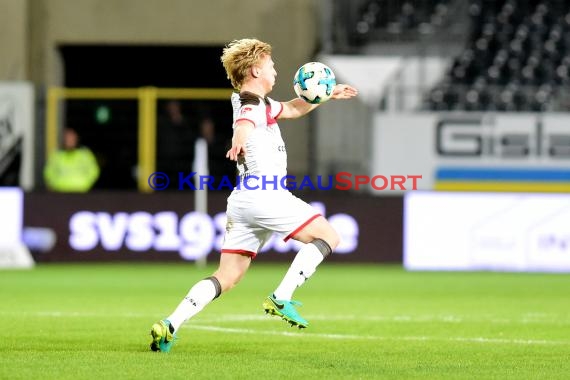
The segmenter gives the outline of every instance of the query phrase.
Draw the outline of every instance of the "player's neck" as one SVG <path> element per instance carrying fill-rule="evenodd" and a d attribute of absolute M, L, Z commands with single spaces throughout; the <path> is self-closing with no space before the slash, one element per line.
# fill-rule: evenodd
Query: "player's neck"
<path fill-rule="evenodd" d="M 260 97 L 260 98 L 264 98 L 267 94 L 265 90 L 264 90 L 262 86 L 250 82 L 250 83 L 243 84 L 240 90 L 240 92 L 249 92 Z"/>

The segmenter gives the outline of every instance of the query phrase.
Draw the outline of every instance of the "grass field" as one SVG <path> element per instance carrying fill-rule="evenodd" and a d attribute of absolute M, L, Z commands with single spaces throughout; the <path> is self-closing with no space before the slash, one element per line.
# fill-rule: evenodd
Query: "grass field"
<path fill-rule="evenodd" d="M 190 264 L 40 265 L 32 271 L 0 271 L 0 379 L 115 379 L 131 378 L 181 379 L 200 378 L 223 379 L 403 379 L 410 378 L 433 379 L 451 378 L 480 379 L 570 379 L 570 275 L 475 273 L 407 273 L 399 267 L 323 264 L 317 273 L 295 296 L 305 304 L 299 311 L 312 323 L 307 330 L 293 329 L 278 318 L 266 316 L 261 309 L 261 301 L 278 284 L 288 265 L 255 263 L 238 287 L 212 304 L 180 330 L 179 339 L 169 355 L 149 351 L 149 329 L 152 323 L 171 312 L 194 282 L 210 274 L 214 267 L 199 269 Z"/>

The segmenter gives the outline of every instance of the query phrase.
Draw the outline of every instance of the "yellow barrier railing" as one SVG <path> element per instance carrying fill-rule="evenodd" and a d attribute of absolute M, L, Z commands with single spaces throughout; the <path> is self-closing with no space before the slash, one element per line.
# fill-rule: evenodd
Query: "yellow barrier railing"
<path fill-rule="evenodd" d="M 58 107 L 61 100 L 74 99 L 123 99 L 138 100 L 138 168 L 139 166 L 137 181 L 139 192 L 151 192 L 152 190 L 147 183 L 148 177 L 155 171 L 156 163 L 156 153 L 157 99 L 213 100 L 229 100 L 232 90 L 227 89 L 177 88 L 166 88 L 146 87 L 130 89 L 120 88 L 107 88 L 103 89 L 87 88 L 63 88 L 55 87 L 48 90 L 47 99 L 46 122 L 46 140 L 45 146 L 46 158 L 58 148 L 59 122 L 59 111 Z"/>

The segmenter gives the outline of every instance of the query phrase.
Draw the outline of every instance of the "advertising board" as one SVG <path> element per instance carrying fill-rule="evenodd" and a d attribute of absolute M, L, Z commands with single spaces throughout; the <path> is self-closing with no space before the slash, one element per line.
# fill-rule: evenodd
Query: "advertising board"
<path fill-rule="evenodd" d="M 564 194 L 472 193 L 464 192 L 410 192 L 405 195 L 404 208 L 404 265 L 407 270 L 473 270 L 570 272 L 570 195 Z"/>
<path fill-rule="evenodd" d="M 126 192 L 97 192 L 85 194 L 27 193 L 24 224 L 29 228 L 53 230 L 57 238 L 56 245 L 44 252 L 33 252 L 37 261 L 107 261 L 140 260 L 193 261 L 208 255 L 208 260 L 214 260 L 220 249 L 226 224 L 225 211 L 227 194 L 219 192 L 209 192 L 208 214 L 195 211 L 192 194 L 180 192 L 145 194 Z M 398 197 L 349 197 L 337 194 L 302 194 L 302 198 L 313 204 L 339 232 L 341 241 L 330 261 L 377 262 L 401 262 L 402 252 L 402 199 Z M 300 247 L 293 239 L 285 243 L 281 237 L 275 235 L 264 247 L 256 260 L 290 260 Z"/>
<path fill-rule="evenodd" d="M 570 116 L 563 114 L 502 113 L 498 114 L 456 113 L 437 113 L 395 114 L 377 113 L 374 120 L 371 175 L 413 174 L 422 176 L 417 188 L 424 190 L 529 192 L 570 192 Z"/>

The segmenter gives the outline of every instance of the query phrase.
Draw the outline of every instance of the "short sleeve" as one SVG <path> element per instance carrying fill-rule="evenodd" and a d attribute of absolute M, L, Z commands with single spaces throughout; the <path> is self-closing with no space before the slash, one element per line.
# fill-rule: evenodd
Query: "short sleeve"
<path fill-rule="evenodd" d="M 265 119 L 265 115 L 259 107 L 254 105 L 249 104 L 241 105 L 238 110 L 237 115 L 234 122 L 234 126 L 238 121 L 242 121 L 244 120 L 248 121 L 252 123 L 254 127 L 262 125 Z"/>
<path fill-rule="evenodd" d="M 270 98 L 267 98 L 269 102 L 271 109 L 270 113 L 272 118 L 277 119 L 281 113 L 283 109 L 283 104 Z"/>

